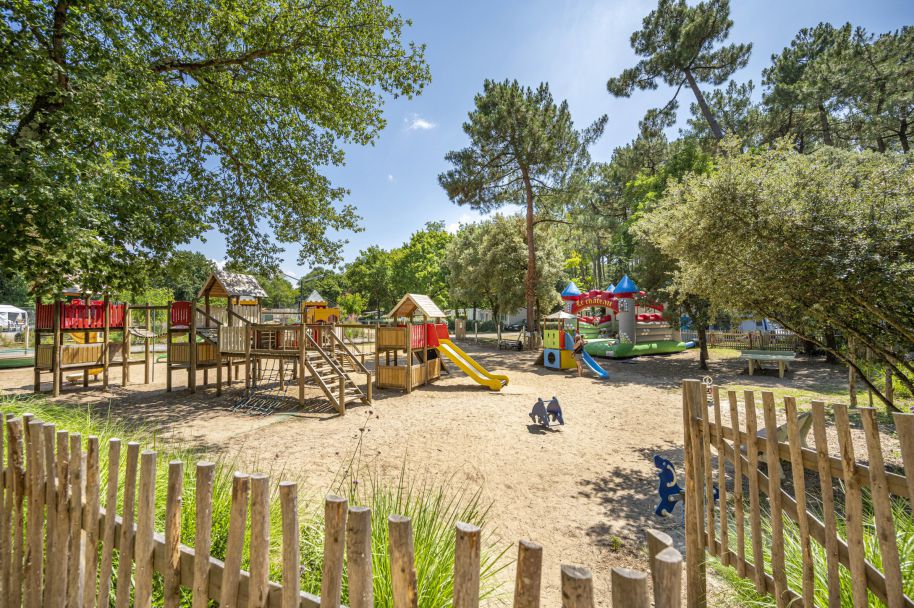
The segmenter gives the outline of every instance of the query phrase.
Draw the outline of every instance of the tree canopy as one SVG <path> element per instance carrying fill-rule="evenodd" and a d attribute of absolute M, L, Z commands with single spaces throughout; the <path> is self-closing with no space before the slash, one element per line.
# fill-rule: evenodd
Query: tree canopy
<path fill-rule="evenodd" d="M 346 191 L 330 182 L 320 168 L 344 163 L 342 143 L 366 144 L 374 140 L 385 124 L 382 114 L 383 95 L 416 95 L 430 79 L 423 48 L 405 40 L 406 21 L 380 0 L 330 0 L 317 4 L 304 0 L 252 0 L 241 5 L 191 0 L 176 4 L 144 0 L 57 2 L 14 2 L 0 13 L 0 45 L 3 55 L 0 82 L 0 167 L 0 266 L 28 277 L 43 292 L 51 292 L 76 277 L 86 289 L 137 287 L 145 278 L 153 262 L 212 227 L 223 233 L 229 258 L 248 268 L 263 270 L 274 265 L 282 242 L 298 245 L 300 262 L 338 260 L 340 244 L 327 233 L 357 229 L 355 208 L 341 204 Z"/>
<path fill-rule="evenodd" d="M 729 0 L 707 0 L 690 7 L 685 0 L 659 0 L 657 7 L 644 18 L 641 30 L 634 32 L 631 37 L 631 46 L 642 59 L 634 66 L 608 81 L 607 88 L 612 95 L 628 98 L 635 89 L 646 90 L 657 89 L 659 80 L 675 89 L 673 97 L 660 113 L 669 117 L 676 111 L 678 94 L 684 85 L 691 89 L 712 132 L 717 139 L 723 138 L 723 132 L 717 119 L 711 111 L 699 87 L 698 83 L 722 84 L 737 70 L 746 65 L 751 51 L 751 43 L 720 45 L 728 36 L 733 23 L 729 16 Z"/>
<path fill-rule="evenodd" d="M 490 211 L 506 205 L 522 205 L 526 210 L 527 266 L 525 280 L 525 297 L 528 327 L 534 327 L 537 294 L 537 259 L 534 234 L 536 225 L 561 218 L 581 186 L 581 179 L 590 162 L 588 148 L 602 133 L 606 120 L 605 115 L 584 130 L 575 130 L 567 102 L 556 104 L 546 83 L 534 89 L 510 81 L 498 82 L 487 80 L 475 100 L 475 107 L 463 127 L 470 140 L 469 147 L 447 153 L 446 159 L 454 167 L 439 176 L 439 181 L 453 202 L 484 211 Z"/>
<path fill-rule="evenodd" d="M 775 149 L 720 157 L 712 174 L 691 176 L 671 187 L 657 207 L 638 224 L 644 235 L 679 264 L 673 281 L 682 291 L 704 295 L 715 306 L 738 311 L 751 311 L 774 320 L 809 340 L 818 341 L 826 327 L 835 327 L 886 360 L 907 383 L 914 369 L 903 354 L 914 349 L 914 228 L 914 166 L 902 156 L 854 152 L 827 147 L 805 156 L 783 144 Z M 833 354 L 856 366 L 853 356 L 832 350 Z"/>

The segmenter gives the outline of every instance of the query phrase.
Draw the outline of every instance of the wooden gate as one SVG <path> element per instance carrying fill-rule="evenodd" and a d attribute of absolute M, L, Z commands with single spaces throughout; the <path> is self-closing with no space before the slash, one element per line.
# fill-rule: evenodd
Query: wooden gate
<path fill-rule="evenodd" d="M 896 413 L 894 419 L 907 476 L 886 470 L 876 410 L 869 408 L 850 410 L 844 405 L 813 401 L 809 412 L 798 413 L 796 398 L 786 397 L 780 411 L 772 392 L 761 392 L 762 413 L 757 412 L 756 393 L 708 389 L 698 380 L 684 380 L 683 388 L 686 488 L 686 567 L 688 607 L 705 606 L 706 577 L 704 551 L 755 584 L 757 592 L 774 596 L 779 607 L 791 604 L 866 607 L 870 595 L 892 608 L 914 605 L 904 588 L 912 588 L 910 563 L 903 572 L 896 534 L 897 517 L 911 517 L 911 498 L 914 494 L 914 414 Z M 855 443 L 865 445 L 864 465 L 855 453 Z M 829 435 L 837 435 L 837 446 L 829 445 Z M 807 447 L 805 435 L 812 431 L 813 441 Z M 839 580 L 845 580 L 844 598 Z M 760 433 L 759 417 L 765 428 Z"/>

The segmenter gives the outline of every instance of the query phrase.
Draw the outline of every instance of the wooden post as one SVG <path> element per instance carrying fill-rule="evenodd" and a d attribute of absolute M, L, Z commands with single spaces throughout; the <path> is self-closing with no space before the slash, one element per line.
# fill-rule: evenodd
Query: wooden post
<path fill-rule="evenodd" d="M 900 608 L 905 605 L 900 561 L 895 529 L 892 501 L 889 491 L 876 416 L 874 408 L 860 408 L 869 459 L 869 473 L 875 517 L 876 536 L 879 544 L 886 585 L 886 592 L 889 608 Z"/>
<path fill-rule="evenodd" d="M 230 328 L 234 327 L 234 314 L 233 299 L 230 295 L 227 299 L 226 325 Z M 227 380 L 229 385 L 231 385 L 233 381 L 233 357 L 229 355 L 228 359 Z M 230 330 L 229 332 L 234 339 L 235 333 Z"/>
<path fill-rule="evenodd" d="M 407 517 L 392 514 L 388 519 L 389 543 L 389 552 L 392 596 L 394 608 L 417 608 L 418 604 L 417 581 L 414 560 L 414 553 L 411 520 Z"/>
<path fill-rule="evenodd" d="M 191 307 L 188 334 L 188 387 L 191 393 L 196 393 L 197 361 L 197 356 L 196 337 L 197 333 L 196 316 L 196 300 L 191 300 Z"/>
<path fill-rule="evenodd" d="M 103 297 L 103 320 L 104 324 L 103 335 L 102 358 L 103 368 L 103 389 L 107 392 L 109 385 L 109 378 L 110 356 L 109 344 L 110 338 L 110 305 L 109 294 L 106 292 Z"/>
<path fill-rule="evenodd" d="M 797 508 L 801 550 L 802 586 L 802 598 L 805 606 L 814 606 L 815 602 L 814 591 L 814 568 L 807 513 L 807 501 L 805 483 L 805 468 L 803 460 L 796 401 L 794 397 L 785 397 L 785 410 L 787 421 L 787 426 L 792 478 Z"/>
<path fill-rule="evenodd" d="M 212 326 L 209 318 L 210 312 L 210 301 L 209 292 L 204 294 L 204 310 L 206 317 L 204 321 L 204 326 L 207 330 Z M 207 386 L 209 383 L 209 371 L 208 367 L 203 370 L 204 378 L 204 386 Z M 195 316 L 196 312 L 195 306 L 191 313 Z"/>
<path fill-rule="evenodd" d="M 834 503 L 834 493 L 833 478 L 831 470 L 830 453 L 827 438 L 825 420 L 825 401 L 812 401 L 813 429 L 817 459 L 817 465 L 820 481 L 821 499 L 823 511 L 823 521 L 826 535 L 825 541 L 827 568 L 827 580 L 839 581 L 839 565 L 840 561 L 837 534 L 837 524 Z M 841 602 L 841 590 L 839 585 L 828 585 L 829 606 L 839 606 Z M 913 475 L 908 479 L 914 479 Z"/>
<path fill-rule="evenodd" d="M 594 608 L 592 575 L 589 569 L 582 567 L 561 565 L 561 582 L 562 608 Z M 633 603 L 615 602 L 617 591 L 616 568 L 613 568 L 612 581 L 614 604 L 618 606 L 637 606 Z M 634 600 L 634 597 L 621 596 L 626 600 Z M 639 603 L 636 608 L 642 608 Z"/>
<path fill-rule="evenodd" d="M 54 304 L 53 337 L 52 366 L 53 381 L 52 390 L 52 397 L 59 396 L 61 388 L 61 375 L 62 377 L 61 364 L 62 340 L 60 315 L 61 315 L 61 302 L 56 299 Z"/>
<path fill-rule="evenodd" d="M 672 547 L 667 547 L 652 557 L 651 562 L 655 608 L 679 608 L 681 604 L 681 587 L 682 565 L 683 558 L 679 551 Z"/>
<path fill-rule="evenodd" d="M 787 585 L 782 510 L 781 482 L 782 470 L 779 457 L 776 411 L 773 393 L 766 391 L 762 393 L 765 427 L 766 461 L 768 468 L 768 495 L 771 514 L 771 561 L 775 592 L 775 598 L 778 608 L 783 608 L 787 605 L 789 589 Z"/>
<path fill-rule="evenodd" d="M 765 593 L 764 560 L 760 513 L 760 487 L 758 475 L 759 465 L 759 452 L 757 446 L 757 415 L 753 391 L 745 391 L 744 396 L 747 431 L 747 446 L 748 466 L 747 475 L 749 479 L 749 508 L 752 554 L 753 555 L 756 591 L 761 594 Z M 686 567 L 688 571 L 689 564 L 687 555 Z"/>
<path fill-rule="evenodd" d="M 456 526 L 456 537 L 454 575 L 454 586 L 453 608 L 478 608 L 479 604 L 480 584 L 480 563 L 481 539 L 480 528 L 469 524 L 458 522 Z"/>
<path fill-rule="evenodd" d="M 282 608 L 300 608 L 300 527 L 298 511 L 298 505 L 297 484 L 290 482 L 281 482 L 279 487 L 282 516 L 283 550 L 282 567 L 283 571 L 282 584 Z M 354 577 L 354 563 L 351 551 L 349 557 L 349 574 L 350 604 L 351 608 L 373 608 L 373 604 L 364 605 L 358 603 L 358 577 Z M 369 563 L 369 573 L 371 556 L 369 551 L 368 557 Z M 371 579 L 369 575 L 368 585 L 371 589 Z"/>
<path fill-rule="evenodd" d="M 347 544 L 346 549 L 348 568 L 349 600 L 349 608 L 373 608 L 374 604 L 373 586 L 372 582 L 371 513 L 369 507 L 350 507 L 347 519 Z M 297 602 L 294 608 L 298 608 Z"/>
<path fill-rule="evenodd" d="M 518 545 L 518 554 L 515 583 L 515 590 L 513 608 L 539 608 L 540 604 L 541 573 L 542 567 L 542 547 L 529 541 L 521 540 Z"/>
<path fill-rule="evenodd" d="M 254 331 L 251 325 L 247 324 L 245 327 L 245 395 L 249 397 L 252 387 L 252 371 L 251 350 Z"/>
<path fill-rule="evenodd" d="M 648 608 L 650 604 L 648 597 L 648 574 L 625 568 L 611 568 L 611 577 L 613 607 Z"/>
<path fill-rule="evenodd" d="M 135 587 L 135 600 L 134 607 L 139 608 L 152 608 L 153 559 L 155 524 L 155 490 L 156 468 L 156 453 L 148 450 L 142 452 L 140 468 L 140 479 L 137 509 L 137 522 L 134 558 L 136 564 Z"/>
<path fill-rule="evenodd" d="M 250 487 L 250 477 L 241 473 L 235 473 L 233 478 L 231 507 L 228 536 L 221 589 L 220 606 L 224 608 L 238 608 L 238 591 L 246 524 Z"/>
<path fill-rule="evenodd" d="M 216 374 L 217 396 L 221 396 L 222 392 L 222 375 L 223 359 L 220 351 L 221 335 L 221 327 L 216 327 L 216 345 L 215 349 L 216 363 Z"/>
<path fill-rule="evenodd" d="M 412 323 L 408 322 L 405 327 L 406 341 L 406 392 L 411 393 L 413 388 L 412 375 L 412 359 L 413 355 L 411 339 L 412 329 Z"/>
<path fill-rule="evenodd" d="M 269 588 L 270 513 L 270 502 L 269 479 L 266 475 L 256 474 L 251 476 L 251 512 L 250 561 L 250 582 L 248 588 L 249 608 L 265 608 L 267 604 Z"/>
<path fill-rule="evenodd" d="M 303 323 L 298 327 L 298 344 L 299 348 L 297 365 L 298 369 L 299 395 L 298 394 L 299 405 L 304 405 L 305 397 L 305 383 L 306 369 L 305 365 L 306 353 L 306 329 Z"/>
<path fill-rule="evenodd" d="M 134 551 L 135 536 L 134 531 L 137 466 L 140 448 L 139 443 L 132 442 L 128 443 L 126 468 L 121 532 L 119 548 L 119 555 L 132 555 Z M 130 603 L 130 584 L 133 562 L 129 559 L 119 560 L 115 604 L 116 608 L 128 608 Z"/>
<path fill-rule="evenodd" d="M 167 392 L 172 392 L 172 329 L 171 314 L 173 302 L 169 301 L 166 307 L 166 376 Z"/>
<path fill-rule="evenodd" d="M 325 500 L 325 520 L 323 562 L 323 567 L 321 583 L 321 608 L 339 608 L 341 601 L 341 589 L 346 530 L 347 500 L 336 496 L 327 496 Z"/>
<path fill-rule="evenodd" d="M 131 347 L 130 324 L 130 307 L 129 303 L 124 303 L 124 308 L 123 312 L 124 316 L 123 324 L 122 345 L 122 386 L 127 386 L 130 375 L 130 351 Z"/>
<path fill-rule="evenodd" d="M 166 562 L 163 574 L 164 584 L 164 608 L 178 608 L 180 600 L 180 557 L 182 501 L 184 469 L 183 462 L 179 460 L 169 462 L 169 471 L 166 501 L 165 540 Z"/>
<path fill-rule="evenodd" d="M 706 572 L 704 555 L 705 535 L 703 516 L 703 492 L 702 483 L 704 479 L 703 449 L 700 422 L 696 419 L 700 414 L 700 407 L 705 405 L 703 384 L 698 380 L 684 380 L 682 385 L 685 447 L 685 467 L 686 495 L 685 499 L 686 525 L 686 570 L 687 604 L 688 608 L 704 608 L 706 604 Z"/>
<path fill-rule="evenodd" d="M 99 608 L 106 608 L 110 605 L 111 581 L 115 532 L 116 502 L 117 504 L 121 439 L 111 438 L 108 444 L 108 472 L 106 488 L 105 516 L 102 531 L 102 551 L 101 564 L 99 568 L 99 580 L 98 603 Z"/>
<path fill-rule="evenodd" d="M 82 525 L 83 496 L 85 480 L 84 463 L 82 449 L 82 439 L 80 433 L 70 434 L 70 456 L 69 479 L 70 489 L 68 511 L 69 509 L 69 562 L 66 572 L 60 572 L 67 577 L 67 600 L 66 605 L 72 607 L 81 607 L 81 603 L 84 593 L 84 565 L 85 535 Z"/>
<path fill-rule="evenodd" d="M 207 608 L 209 603 L 208 596 L 209 571 L 211 547 L 212 519 L 212 496 L 214 483 L 215 463 L 202 461 L 197 463 L 196 472 L 195 495 L 195 508 L 196 512 L 192 596 L 192 608 Z"/>
<path fill-rule="evenodd" d="M 149 384 L 151 380 L 151 367 L 154 363 L 151 364 L 151 351 L 150 344 L 151 338 L 149 337 L 153 331 L 151 320 L 151 312 L 149 303 L 147 302 L 145 306 L 145 322 L 146 336 L 144 339 L 144 384 Z"/>

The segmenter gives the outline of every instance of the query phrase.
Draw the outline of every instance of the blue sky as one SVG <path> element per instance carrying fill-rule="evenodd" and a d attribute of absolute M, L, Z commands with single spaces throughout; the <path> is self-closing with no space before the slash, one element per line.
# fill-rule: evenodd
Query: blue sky
<path fill-rule="evenodd" d="M 608 161 L 614 148 L 630 141 L 636 135 L 638 122 L 647 109 L 667 102 L 670 89 L 636 93 L 629 99 L 615 99 L 606 92 L 606 80 L 637 61 L 629 43 L 630 33 L 639 28 L 642 19 L 656 4 L 656 0 L 393 0 L 394 9 L 415 22 L 406 36 L 427 45 L 426 56 L 433 80 L 422 95 L 412 100 L 390 100 L 384 109 L 388 125 L 373 147 L 348 146 L 346 165 L 326 172 L 335 183 L 352 191 L 347 201 L 358 206 L 365 232 L 339 235 L 349 241 L 344 250 L 347 262 L 367 246 L 396 247 L 428 221 L 443 220 L 451 227 L 479 218 L 472 210 L 453 205 L 437 183 L 437 175 L 448 168 L 443 155 L 468 143 L 461 127 L 485 79 L 516 79 L 530 87 L 546 80 L 557 100 L 567 99 L 576 125 L 583 127 L 605 112 L 610 117 L 604 135 L 590 151 L 596 160 Z M 800 28 L 826 21 L 839 24 L 849 21 L 872 32 L 883 32 L 914 23 L 914 0 L 731 0 L 733 27 L 730 40 L 754 43 L 750 64 L 734 76 L 735 80 L 760 83 L 761 70 L 769 65 L 771 56 L 785 47 Z M 225 256 L 221 235 L 210 233 L 206 242 L 194 242 L 188 247 L 219 261 Z M 294 244 L 286 253 L 282 271 L 297 277 L 308 270 L 297 266 Z M 681 92 L 680 118 L 686 116 L 692 94 Z"/>

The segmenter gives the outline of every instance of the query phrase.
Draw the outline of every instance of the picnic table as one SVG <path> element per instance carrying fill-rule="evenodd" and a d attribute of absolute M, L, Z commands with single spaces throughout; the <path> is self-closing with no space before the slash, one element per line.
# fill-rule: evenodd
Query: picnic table
<path fill-rule="evenodd" d="M 777 362 L 779 378 L 783 378 L 786 370 L 788 362 L 795 361 L 796 357 L 795 353 L 790 351 L 768 351 L 746 350 L 740 352 L 739 359 L 748 360 L 748 366 L 749 376 L 753 375 L 756 369 L 763 370 L 762 362 Z"/>

